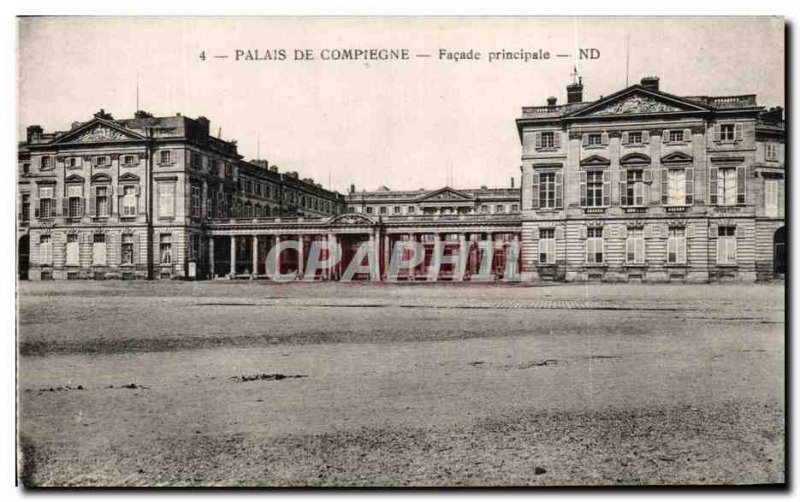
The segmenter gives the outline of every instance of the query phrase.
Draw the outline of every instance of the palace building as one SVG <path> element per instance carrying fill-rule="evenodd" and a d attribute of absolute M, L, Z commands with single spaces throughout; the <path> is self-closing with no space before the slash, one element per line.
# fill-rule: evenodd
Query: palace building
<path fill-rule="evenodd" d="M 365 242 L 375 252 L 375 274 L 357 274 L 355 278 L 412 280 L 456 278 L 452 264 L 439 265 L 436 253 L 453 256 L 464 248 L 467 280 L 488 269 L 494 278 L 529 281 L 688 282 L 768 280 L 784 274 L 786 265 L 785 194 L 785 127 L 782 109 L 758 107 L 755 95 L 678 97 L 660 90 L 658 77 L 651 78 L 595 101 L 584 101 L 581 80 L 568 85 L 566 104 L 550 97 L 544 106 L 524 107 L 516 123 L 522 150 L 520 187 L 499 188 L 356 191 L 353 185 L 345 196 L 258 159 L 245 162 L 234 142 L 211 136 L 208 118 L 156 117 L 141 111 L 122 121 L 101 110 L 91 120 L 74 123 L 69 131 L 46 133 L 38 126 L 30 126 L 19 148 L 18 185 L 18 266 L 22 279 L 137 279 L 267 278 L 273 264 L 278 272 L 314 280 L 337 280 Z M 341 249 L 343 261 L 310 277 L 304 271 L 320 244 L 337 244 Z M 395 278 L 388 270 L 395 251 L 409 243 L 425 251 L 420 263 Z"/>

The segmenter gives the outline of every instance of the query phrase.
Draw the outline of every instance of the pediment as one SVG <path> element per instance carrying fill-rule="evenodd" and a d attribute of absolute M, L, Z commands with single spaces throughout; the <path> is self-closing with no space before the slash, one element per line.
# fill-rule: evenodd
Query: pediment
<path fill-rule="evenodd" d="M 582 160 L 581 159 L 580 165 L 585 167 L 586 166 L 606 166 L 610 165 L 610 160 L 604 157 L 597 155 L 593 155 Z"/>
<path fill-rule="evenodd" d="M 366 225 L 370 226 L 374 225 L 376 221 L 362 214 L 356 213 L 347 213 L 343 214 L 337 215 L 328 220 L 327 225 L 353 225 L 362 226 Z"/>
<path fill-rule="evenodd" d="M 599 100 L 593 104 L 576 112 L 571 116 L 578 117 L 598 117 L 628 115 L 640 115 L 685 112 L 700 112 L 707 111 L 707 109 L 687 100 L 661 92 L 647 90 L 638 85 L 629 88 Z"/>
<path fill-rule="evenodd" d="M 98 118 L 92 120 L 61 136 L 54 141 L 54 143 L 97 143 L 145 139 L 142 135 L 121 126 L 113 122 Z"/>
<path fill-rule="evenodd" d="M 682 152 L 674 152 L 669 154 L 662 157 L 661 162 L 662 164 L 679 163 L 690 163 L 693 161 L 693 157 L 689 155 Z"/>
<path fill-rule="evenodd" d="M 94 174 L 91 178 L 92 183 L 93 182 L 110 182 L 111 178 L 108 174 L 104 173 L 97 173 L 99 174 Z"/>
<path fill-rule="evenodd" d="M 75 174 L 69 176 L 65 179 L 65 183 L 84 183 L 85 179 L 82 176 Z"/>
<path fill-rule="evenodd" d="M 119 176 L 119 181 L 122 182 L 138 181 L 140 180 L 139 176 L 136 175 L 131 173 L 125 173 Z"/>
<path fill-rule="evenodd" d="M 630 153 L 620 158 L 620 164 L 624 165 L 635 164 L 651 164 L 651 159 L 648 155 L 636 152 L 634 153 Z"/>
<path fill-rule="evenodd" d="M 447 187 L 443 188 L 424 195 L 419 198 L 418 201 L 423 202 L 456 201 L 471 201 L 472 197 L 462 192 Z"/>

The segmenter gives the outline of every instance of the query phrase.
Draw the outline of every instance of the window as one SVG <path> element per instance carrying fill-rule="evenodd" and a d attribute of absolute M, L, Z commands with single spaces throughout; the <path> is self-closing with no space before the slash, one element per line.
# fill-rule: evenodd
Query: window
<path fill-rule="evenodd" d="M 736 261 L 736 244 L 735 227 L 732 226 L 718 227 L 717 252 L 717 263 L 722 264 L 734 264 Z"/>
<path fill-rule="evenodd" d="M 30 171 L 30 163 L 23 163 L 22 166 L 22 170 L 23 174 L 28 174 Z"/>
<path fill-rule="evenodd" d="M 481 205 L 480 208 L 480 212 L 484 214 L 487 213 L 488 213 L 488 206 L 486 205 Z"/>
<path fill-rule="evenodd" d="M 667 205 L 673 206 L 684 205 L 686 198 L 686 192 L 685 171 L 681 169 L 673 169 L 671 170 L 667 170 Z"/>
<path fill-rule="evenodd" d="M 737 182 L 736 169 L 732 168 L 718 169 L 718 200 L 720 205 L 728 206 L 737 204 Z"/>
<path fill-rule="evenodd" d="M 591 207 L 599 207 L 603 206 L 603 171 L 588 171 L 586 174 L 586 206 Z"/>
<path fill-rule="evenodd" d="M 591 133 L 593 134 L 588 134 L 588 136 L 587 143 L 588 141 L 588 146 L 598 146 L 602 145 L 602 134 L 598 133 Z"/>
<path fill-rule="evenodd" d="M 621 206 L 643 206 L 645 203 L 644 199 L 645 187 L 643 175 L 643 170 L 626 170 L 626 180 L 623 187 L 621 187 Z"/>
<path fill-rule="evenodd" d="M 53 198 L 54 194 L 54 187 L 39 187 L 39 217 L 45 219 L 53 218 L 55 215 L 55 203 Z"/>
<path fill-rule="evenodd" d="M 201 187 L 197 185 L 191 185 L 191 212 L 192 216 L 197 218 L 201 217 L 202 210 L 201 203 Z"/>
<path fill-rule="evenodd" d="M 533 199 L 532 204 L 534 208 L 538 207 L 543 208 L 554 208 L 562 206 L 562 174 L 559 172 L 545 172 L 541 173 L 533 173 L 532 191 Z"/>
<path fill-rule="evenodd" d="M 518 212 L 519 210 L 519 205 L 517 204 L 512 204 L 511 207 L 511 212 Z"/>
<path fill-rule="evenodd" d="M 673 264 L 686 264 L 686 245 L 685 228 L 681 227 L 669 227 L 668 246 L 668 263 Z"/>
<path fill-rule="evenodd" d="M 720 134 L 719 135 L 719 141 L 734 141 L 735 137 L 735 128 L 734 124 L 721 124 L 719 127 Z"/>
<path fill-rule="evenodd" d="M 366 208 L 366 213 L 369 214 L 373 214 L 373 207 L 369 206 L 367 207 Z"/>
<path fill-rule="evenodd" d="M 233 177 L 233 168 L 231 164 L 226 163 L 224 166 L 224 173 L 225 177 Z"/>
<path fill-rule="evenodd" d="M 51 237 L 50 235 L 41 235 L 39 241 L 39 265 L 51 265 L 53 260 L 52 246 Z"/>
<path fill-rule="evenodd" d="M 218 175 L 219 173 L 219 161 L 216 159 L 210 159 L 209 164 L 210 164 L 210 168 L 209 170 L 213 173 Z"/>
<path fill-rule="evenodd" d="M 42 158 L 41 156 L 41 169 L 44 170 L 52 169 L 53 168 L 53 164 L 52 157 L 47 156 L 43 156 Z"/>
<path fill-rule="evenodd" d="M 555 229 L 551 228 L 543 228 L 539 230 L 539 260 L 540 264 L 551 264 L 555 263 L 555 252 L 556 248 L 555 233 Z"/>
<path fill-rule="evenodd" d="M 93 238 L 92 255 L 92 265 L 106 265 L 106 242 L 104 234 L 94 234 Z"/>
<path fill-rule="evenodd" d="M 779 213 L 778 211 L 779 201 L 778 202 L 779 194 L 779 184 L 777 179 L 765 179 L 764 183 L 765 191 L 765 216 L 770 217 L 778 217 Z"/>
<path fill-rule="evenodd" d="M 631 144 L 642 144 L 643 142 L 643 136 L 641 131 L 637 131 L 635 132 L 629 132 L 628 135 L 628 143 Z"/>
<path fill-rule="evenodd" d="M 78 161 L 79 159 L 75 157 L 70 157 L 65 160 L 65 166 L 68 168 L 74 168 L 79 167 L 79 163 Z"/>
<path fill-rule="evenodd" d="M 20 221 L 26 222 L 30 220 L 30 194 L 21 194 L 21 208 Z"/>
<path fill-rule="evenodd" d="M 541 132 L 541 148 L 555 148 L 555 143 L 554 132 Z"/>
<path fill-rule="evenodd" d="M 172 152 L 169 150 L 164 150 L 160 152 L 160 164 L 170 164 L 173 162 L 172 157 Z"/>
<path fill-rule="evenodd" d="M 161 183 L 159 186 L 159 216 L 169 218 L 174 217 L 175 211 L 175 183 Z"/>
<path fill-rule="evenodd" d="M 407 210 L 407 214 L 415 214 L 415 206 L 408 206 Z"/>
<path fill-rule="evenodd" d="M 497 204 L 495 208 L 495 213 L 503 213 L 504 211 L 504 207 L 505 206 Z"/>
<path fill-rule="evenodd" d="M 132 166 L 136 165 L 136 161 L 134 156 L 132 155 L 125 155 L 123 158 L 123 164 L 126 166 Z"/>
<path fill-rule="evenodd" d="M 129 265 L 133 264 L 133 234 L 122 234 L 121 253 L 121 263 L 124 265 Z"/>
<path fill-rule="evenodd" d="M 108 156 L 99 156 L 95 158 L 95 163 L 96 167 L 107 167 L 111 165 L 110 157 Z"/>
<path fill-rule="evenodd" d="M 69 185 L 67 188 L 67 195 L 68 201 L 67 216 L 70 218 L 78 218 L 82 216 L 83 212 L 83 186 L 79 185 Z"/>
<path fill-rule="evenodd" d="M 778 160 L 778 143 L 773 142 L 769 142 L 765 144 L 765 154 L 766 160 Z"/>
<path fill-rule="evenodd" d="M 397 215 L 401 214 L 401 207 L 399 206 L 394 206 L 393 211 L 393 213 Z"/>
<path fill-rule="evenodd" d="M 350 213 L 355 213 L 355 207 L 353 206 L 348 206 L 348 208 L 347 212 Z"/>
<path fill-rule="evenodd" d="M 137 207 L 136 186 L 127 185 L 123 187 L 122 202 L 122 216 L 135 216 L 137 212 Z"/>
<path fill-rule="evenodd" d="M 668 139 L 670 143 L 677 142 L 683 142 L 684 140 L 684 131 L 682 130 L 670 130 L 668 135 Z"/>
<path fill-rule="evenodd" d="M 162 264 L 172 264 L 172 234 L 161 234 L 159 238 L 160 262 Z"/>
<path fill-rule="evenodd" d="M 387 213 L 387 208 L 385 206 L 381 206 L 379 210 L 380 214 L 382 214 L 382 215 Z"/>
<path fill-rule="evenodd" d="M 96 186 L 95 189 L 95 215 L 98 217 L 107 217 L 109 214 L 109 210 L 108 187 L 104 186 Z"/>
<path fill-rule="evenodd" d="M 603 227 L 591 227 L 587 229 L 586 258 L 587 262 L 590 263 L 603 264 Z"/>
<path fill-rule="evenodd" d="M 629 264 L 642 264 L 645 260 L 645 243 L 643 233 L 643 228 L 630 228 L 627 230 L 626 249 L 626 259 Z"/>
<path fill-rule="evenodd" d="M 78 234 L 67 234 L 66 253 L 66 266 L 79 266 L 79 251 Z"/>

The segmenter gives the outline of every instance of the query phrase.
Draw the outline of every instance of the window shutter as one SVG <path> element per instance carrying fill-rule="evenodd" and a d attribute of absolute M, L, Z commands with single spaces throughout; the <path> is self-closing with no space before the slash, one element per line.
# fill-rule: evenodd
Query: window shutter
<path fill-rule="evenodd" d="M 535 132 L 534 135 L 535 149 L 539 149 L 542 147 L 541 134 L 540 132 Z"/>
<path fill-rule="evenodd" d="M 587 239 L 587 233 L 588 235 L 587 228 L 585 225 L 581 225 L 580 228 L 580 239 L 584 239 L 583 240 Z"/>
<path fill-rule="evenodd" d="M 652 170 L 648 168 L 643 170 L 643 179 L 644 183 L 652 183 L 653 180 L 652 175 Z"/>
<path fill-rule="evenodd" d="M 610 226 L 606 225 L 605 224 L 602 228 L 601 226 L 601 232 L 603 239 L 609 239 L 611 235 L 610 230 Z"/>
<path fill-rule="evenodd" d="M 623 238 L 627 238 L 627 233 L 628 231 L 627 226 L 623 225 L 620 225 L 619 230 L 620 228 L 620 237 Z"/>
<path fill-rule="evenodd" d="M 668 205 L 668 169 L 661 169 L 661 205 Z"/>
<path fill-rule="evenodd" d="M 643 234 L 644 238 L 652 238 L 653 236 L 652 225 L 645 225 L 643 230 Z"/>
<path fill-rule="evenodd" d="M 564 228 L 560 226 L 557 226 L 555 230 L 555 236 L 556 240 L 563 240 L 564 238 Z"/>
<path fill-rule="evenodd" d="M 642 142 L 646 144 L 649 143 L 650 138 L 649 135 L 649 131 L 642 131 Z"/>
<path fill-rule="evenodd" d="M 146 253 L 142 253 L 142 249 L 145 244 L 144 239 L 144 234 L 140 233 L 136 235 L 135 244 L 135 248 L 132 254 L 132 259 L 134 264 L 145 264 L 145 259 Z"/>
<path fill-rule="evenodd" d="M 623 145 L 627 145 L 629 142 L 629 136 L 628 132 L 623 132 L 621 135 L 621 142 Z"/>
<path fill-rule="evenodd" d="M 609 143 L 609 135 L 607 132 L 603 132 L 601 138 L 602 144 L 604 145 L 608 145 Z"/>
<path fill-rule="evenodd" d="M 686 233 L 686 239 L 690 239 L 695 237 L 695 225 L 691 224 L 687 224 L 685 231 Z"/>
<path fill-rule="evenodd" d="M 691 129 L 684 129 L 684 141 L 687 142 L 691 142 L 692 140 L 692 133 Z"/>
<path fill-rule="evenodd" d="M 693 198 L 694 186 L 694 168 L 685 168 L 685 205 L 692 205 L 694 197 Z"/>
<path fill-rule="evenodd" d="M 743 138 L 743 125 L 740 123 L 736 123 L 734 127 L 735 135 L 735 141 L 741 141 Z"/>
<path fill-rule="evenodd" d="M 713 126 L 713 137 L 715 142 L 720 142 L 721 140 L 721 128 L 719 124 L 717 124 Z"/>
<path fill-rule="evenodd" d="M 737 169 L 737 204 L 746 204 L 746 166 L 738 166 Z"/>
<path fill-rule="evenodd" d="M 582 137 L 582 145 L 583 147 L 587 147 L 588 145 L 588 134 L 583 134 Z"/>
<path fill-rule="evenodd" d="M 141 189 L 139 185 L 136 185 L 135 188 L 135 194 L 137 197 L 141 195 Z"/>
<path fill-rule="evenodd" d="M 89 197 L 89 204 L 87 214 L 88 216 L 92 217 L 96 216 L 96 206 L 95 202 L 96 200 L 94 196 Z"/>
<path fill-rule="evenodd" d="M 563 172 L 555 172 L 555 185 L 556 207 L 559 208 L 563 207 Z"/>
<path fill-rule="evenodd" d="M 538 227 L 534 227 L 532 230 L 532 238 L 536 240 L 540 238 L 539 233 L 539 229 Z"/>
<path fill-rule="evenodd" d="M 586 207 L 587 189 L 587 175 L 586 171 L 580 170 L 580 207 Z"/>
<path fill-rule="evenodd" d="M 611 172 L 606 169 L 603 173 L 603 205 L 607 207 L 611 205 Z"/>
<path fill-rule="evenodd" d="M 620 197 L 620 206 L 626 206 L 629 204 L 627 198 L 627 170 L 621 170 L 620 173 L 619 189 Z"/>
<path fill-rule="evenodd" d="M 784 191 L 785 182 L 782 180 L 778 182 L 777 190 L 778 194 L 778 217 L 785 217 L 785 213 L 784 206 L 785 202 L 784 195 Z"/>
<path fill-rule="evenodd" d="M 65 197 L 61 199 L 61 216 L 67 216 L 68 214 L 68 207 L 69 199 Z"/>
<path fill-rule="evenodd" d="M 709 205 L 718 205 L 718 168 L 709 168 Z"/>
<path fill-rule="evenodd" d="M 662 131 L 662 143 L 668 143 L 669 139 L 669 130 L 666 130 L 666 129 Z"/>
<path fill-rule="evenodd" d="M 532 208 L 538 208 L 540 204 L 539 197 L 539 193 L 540 177 L 539 173 L 534 172 L 532 175 Z"/>
<path fill-rule="evenodd" d="M 556 148 L 560 148 L 561 146 L 561 133 L 557 131 L 553 133 L 554 135 L 554 147 Z"/>

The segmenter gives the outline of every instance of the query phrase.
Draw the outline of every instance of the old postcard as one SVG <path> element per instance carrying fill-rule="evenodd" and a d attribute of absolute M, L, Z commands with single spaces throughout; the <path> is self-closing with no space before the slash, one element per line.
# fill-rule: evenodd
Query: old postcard
<path fill-rule="evenodd" d="M 784 19 L 775 17 L 658 18 L 408 17 L 44 17 L 18 18 L 17 311 L 18 478 L 25 487 L 523 487 L 535 486 L 778 485 L 785 484 L 785 398 L 786 148 Z"/>

